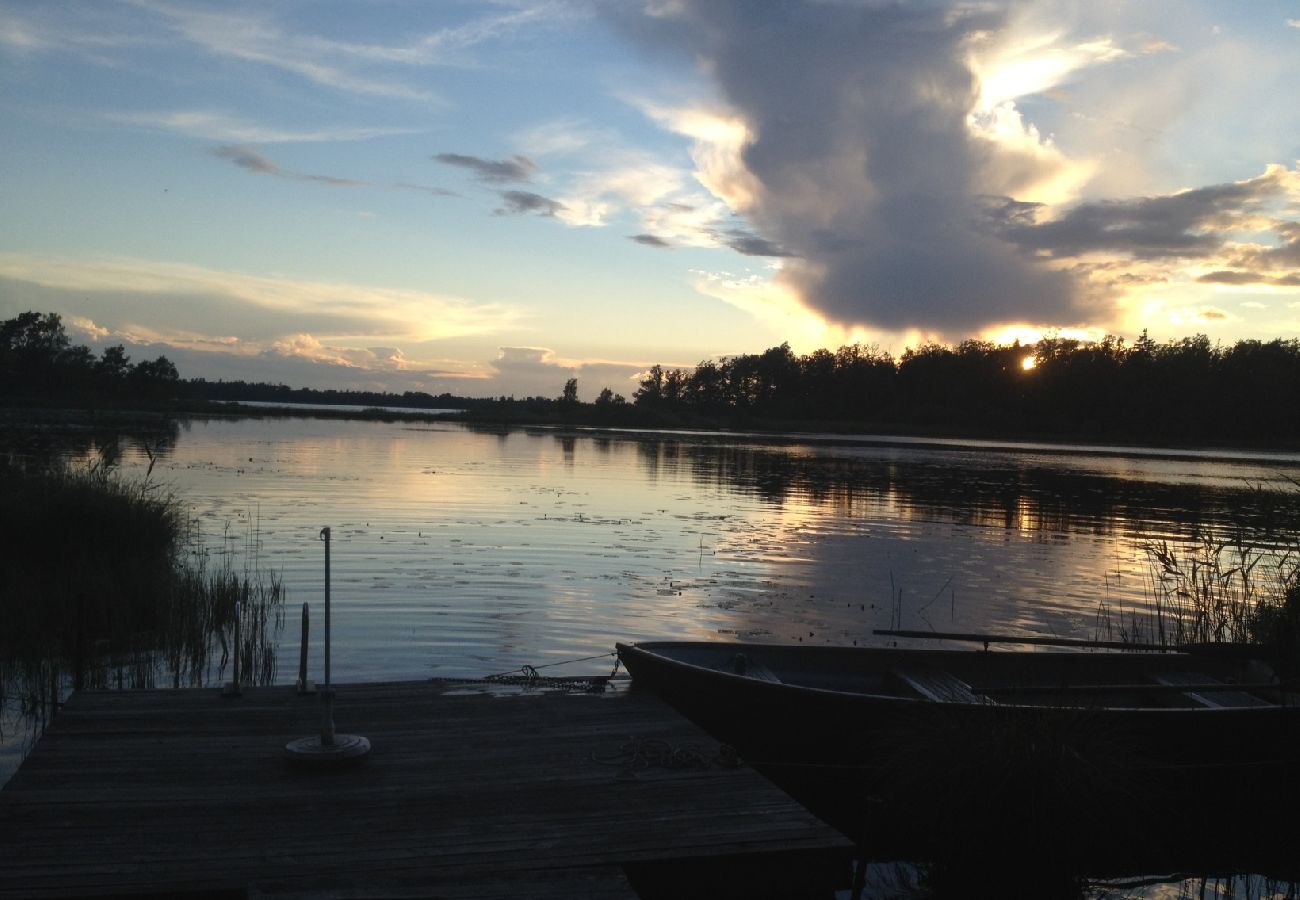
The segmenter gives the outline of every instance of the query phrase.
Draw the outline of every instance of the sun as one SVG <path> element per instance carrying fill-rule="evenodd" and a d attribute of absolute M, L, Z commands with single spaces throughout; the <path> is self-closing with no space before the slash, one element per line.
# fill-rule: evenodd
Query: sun
<path fill-rule="evenodd" d="M 1022 370 L 1026 371 L 1030 371 L 1034 369 L 1036 365 L 1036 357 L 1033 355 L 1027 355 L 1022 359 L 1021 364 Z"/>

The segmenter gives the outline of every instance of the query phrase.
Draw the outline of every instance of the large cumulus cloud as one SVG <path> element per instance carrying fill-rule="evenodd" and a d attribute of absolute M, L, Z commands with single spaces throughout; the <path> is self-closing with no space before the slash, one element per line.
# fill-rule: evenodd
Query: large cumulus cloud
<path fill-rule="evenodd" d="M 744 121 L 751 135 L 740 156 L 754 186 L 742 211 L 762 237 L 789 254 L 780 276 L 806 303 L 834 321 L 898 330 L 916 327 L 960 332 L 1001 320 L 1066 321 L 1073 317 L 1074 289 L 1068 276 L 1043 265 L 989 227 L 983 199 L 996 169 L 996 148 L 973 133 L 968 120 L 979 98 L 979 84 L 970 67 L 970 42 L 1005 25 L 1002 11 L 958 12 L 931 4 L 772 3 L 737 0 L 678 0 L 653 7 L 651 16 L 617 18 L 644 44 L 687 52 L 716 85 L 723 101 Z"/>

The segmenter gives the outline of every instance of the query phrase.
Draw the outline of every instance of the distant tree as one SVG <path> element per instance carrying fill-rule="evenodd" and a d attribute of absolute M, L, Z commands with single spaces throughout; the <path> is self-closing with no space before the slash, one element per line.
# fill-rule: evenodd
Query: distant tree
<path fill-rule="evenodd" d="M 606 385 L 599 393 L 595 401 L 596 406 L 608 406 L 613 404 L 614 396 L 613 390 Z"/>
<path fill-rule="evenodd" d="M 576 378 L 569 378 L 566 382 L 564 386 L 560 401 L 564 406 L 576 406 L 578 402 L 577 392 L 578 390 L 578 382 Z"/>
<path fill-rule="evenodd" d="M 114 380 L 124 379 L 128 375 L 130 358 L 126 353 L 123 345 L 119 344 L 105 349 L 102 353 L 100 358 L 96 364 L 96 373 L 102 377 Z"/>
<path fill-rule="evenodd" d="M 662 404 L 664 393 L 664 371 L 661 365 L 656 364 L 649 369 L 645 377 L 640 380 L 638 389 L 633 396 L 633 402 L 638 406 L 653 408 Z"/>
<path fill-rule="evenodd" d="M 167 399 L 175 395 L 179 379 L 179 374 L 174 364 L 164 356 L 160 356 L 153 360 L 142 361 L 131 367 L 128 378 L 134 389 L 144 396 L 157 400 Z"/>
<path fill-rule="evenodd" d="M 0 352 L 17 354 L 32 358 L 43 358 L 52 362 L 71 345 L 59 315 L 55 313 L 40 314 L 30 311 L 0 323 Z"/>

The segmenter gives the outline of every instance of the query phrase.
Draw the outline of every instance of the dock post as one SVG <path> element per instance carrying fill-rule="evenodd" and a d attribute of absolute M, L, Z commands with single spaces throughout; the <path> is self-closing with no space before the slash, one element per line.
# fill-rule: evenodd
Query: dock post
<path fill-rule="evenodd" d="M 310 626 L 309 603 L 305 600 L 302 605 L 300 657 L 299 674 L 297 682 L 297 693 L 314 693 L 314 685 L 308 679 L 308 659 Z"/>
<path fill-rule="evenodd" d="M 336 734 L 333 715 L 334 694 L 331 682 L 331 602 L 330 589 L 331 567 L 330 550 L 331 530 L 328 526 L 321 529 L 320 539 L 325 545 L 324 612 L 324 686 L 320 691 L 322 712 L 320 736 L 302 738 L 288 743 L 285 748 L 289 760 L 314 766 L 333 765 L 358 759 L 370 751 L 370 741 L 365 737 L 349 734 Z M 304 648 L 302 652 L 302 673 L 305 681 L 306 627 L 306 604 L 304 604 Z"/>
<path fill-rule="evenodd" d="M 334 745 L 335 730 L 333 718 L 333 704 L 334 696 L 331 685 L 331 537 L 331 530 L 328 526 L 323 528 L 320 534 L 325 546 L 324 601 L 324 687 L 321 693 L 322 701 L 321 745 L 326 747 Z"/>

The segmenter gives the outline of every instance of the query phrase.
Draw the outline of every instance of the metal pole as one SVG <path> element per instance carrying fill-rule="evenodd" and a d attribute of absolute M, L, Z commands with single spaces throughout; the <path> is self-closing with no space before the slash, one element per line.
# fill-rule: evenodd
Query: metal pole
<path fill-rule="evenodd" d="M 322 693 L 323 705 L 321 736 L 321 746 L 330 746 L 334 745 L 335 731 L 333 716 L 333 692 L 331 686 L 331 614 L 330 591 L 330 546 L 331 530 L 329 526 L 322 528 L 321 537 L 325 544 L 325 565 L 324 598 L 325 602 L 324 619 L 324 674 L 325 686 Z"/>
<path fill-rule="evenodd" d="M 300 658 L 299 675 L 297 686 L 300 693 L 310 691 L 310 685 L 308 679 L 309 626 L 309 603 L 305 601 L 302 605 L 301 628 Z"/>
<path fill-rule="evenodd" d="M 369 752 L 371 746 L 367 737 L 351 734 L 336 734 L 333 716 L 334 694 L 331 683 L 331 596 L 330 585 L 331 571 L 330 548 L 331 528 L 323 527 L 319 538 L 325 543 L 324 616 L 324 687 L 320 692 L 322 704 L 322 722 L 320 736 L 295 740 L 286 745 L 287 758 L 309 765 L 322 765 L 341 764 L 358 759 Z M 308 626 L 308 605 L 303 603 L 303 647 L 300 665 L 301 681 L 305 681 Z"/>

